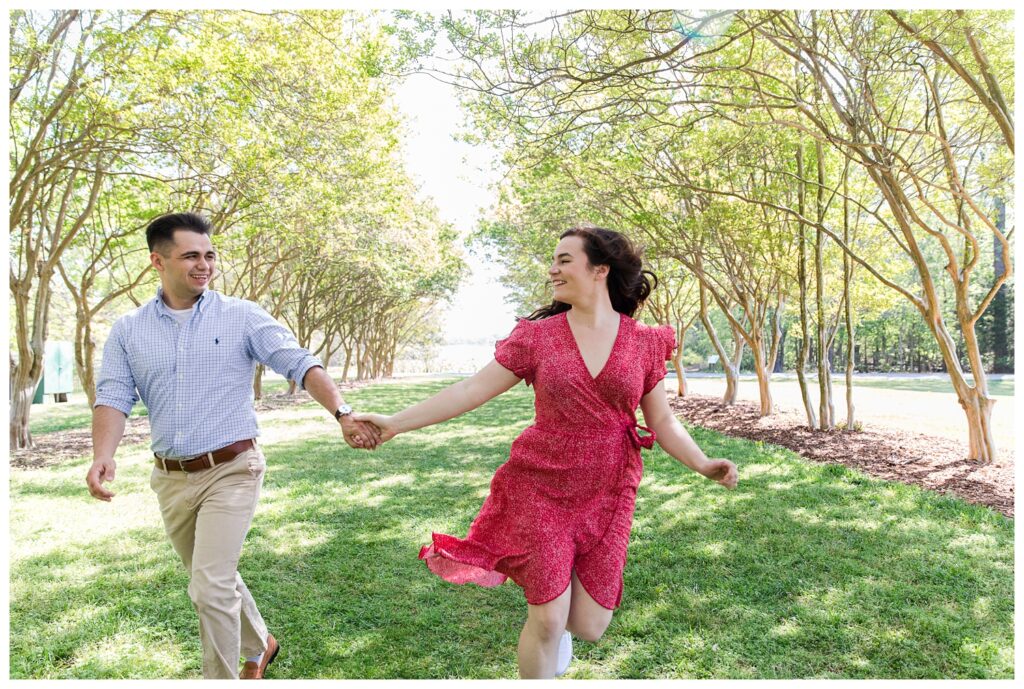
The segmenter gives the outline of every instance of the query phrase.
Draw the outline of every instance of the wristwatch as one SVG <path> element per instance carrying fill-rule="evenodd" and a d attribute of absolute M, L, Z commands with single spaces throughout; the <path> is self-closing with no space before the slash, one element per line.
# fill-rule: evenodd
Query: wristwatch
<path fill-rule="evenodd" d="M 340 421 L 342 417 L 350 414 L 354 411 L 351 406 L 347 404 L 342 404 L 334 413 L 335 418 Z"/>

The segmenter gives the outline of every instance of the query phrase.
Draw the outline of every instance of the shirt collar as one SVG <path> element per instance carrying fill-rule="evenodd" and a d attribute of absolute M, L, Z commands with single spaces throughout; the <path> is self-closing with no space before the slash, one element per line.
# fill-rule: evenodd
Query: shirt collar
<path fill-rule="evenodd" d="M 155 298 L 156 308 L 159 314 L 164 315 L 169 315 L 169 308 L 163 298 L 163 287 L 158 285 Z M 200 296 L 196 302 L 200 313 L 204 313 L 207 306 L 211 300 L 207 296 L 213 291 L 207 288 Z"/>

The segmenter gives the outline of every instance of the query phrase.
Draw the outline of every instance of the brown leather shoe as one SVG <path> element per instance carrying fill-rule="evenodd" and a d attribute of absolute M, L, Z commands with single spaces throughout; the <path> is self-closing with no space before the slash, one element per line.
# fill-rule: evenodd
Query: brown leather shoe
<path fill-rule="evenodd" d="M 272 634 L 268 633 L 267 640 L 267 646 L 259 662 L 253 661 L 246 661 L 243 666 L 239 679 L 263 679 L 266 669 L 274 660 L 280 649 L 280 646 Z"/>

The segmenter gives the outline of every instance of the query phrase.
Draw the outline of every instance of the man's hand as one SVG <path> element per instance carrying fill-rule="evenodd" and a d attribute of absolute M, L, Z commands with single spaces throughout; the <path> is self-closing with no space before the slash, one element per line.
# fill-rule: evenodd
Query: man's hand
<path fill-rule="evenodd" d="M 398 430 L 396 426 L 392 421 L 392 417 L 380 414 L 366 413 L 352 413 L 355 420 L 372 426 L 379 431 L 379 437 L 381 443 L 388 441 L 398 434 Z"/>
<path fill-rule="evenodd" d="M 86 476 L 86 481 L 90 494 L 97 499 L 109 502 L 115 494 L 104 488 L 101 484 L 108 481 L 113 481 L 115 477 L 116 466 L 115 462 L 112 458 L 103 460 L 95 459 Z"/>
<path fill-rule="evenodd" d="M 354 419 L 355 414 L 345 414 L 340 420 L 344 439 L 349 446 L 358 449 L 366 449 L 373 450 L 382 442 L 379 430 L 373 425 Z"/>
<path fill-rule="evenodd" d="M 711 459 L 702 473 L 709 479 L 717 482 L 728 489 L 732 489 L 736 487 L 738 480 L 738 471 L 736 465 L 732 462 L 726 459 Z"/>

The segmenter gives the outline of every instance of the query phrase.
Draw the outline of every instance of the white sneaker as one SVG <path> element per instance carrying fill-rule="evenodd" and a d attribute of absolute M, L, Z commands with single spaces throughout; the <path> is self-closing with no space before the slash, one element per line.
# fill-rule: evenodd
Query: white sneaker
<path fill-rule="evenodd" d="M 567 672 L 573 656 L 572 649 L 572 636 L 568 631 L 564 631 L 559 644 L 555 677 L 561 676 Z"/>

